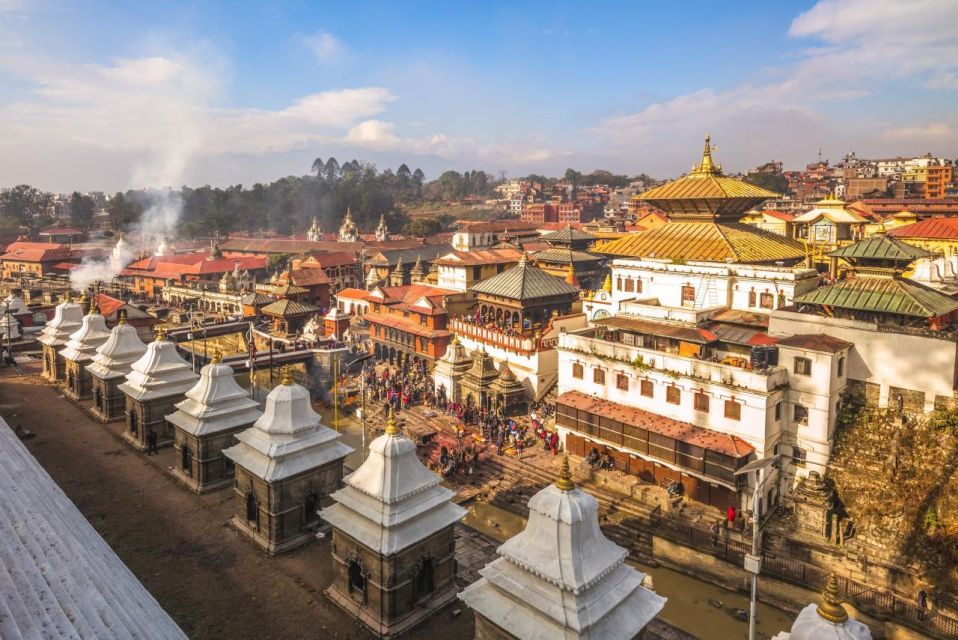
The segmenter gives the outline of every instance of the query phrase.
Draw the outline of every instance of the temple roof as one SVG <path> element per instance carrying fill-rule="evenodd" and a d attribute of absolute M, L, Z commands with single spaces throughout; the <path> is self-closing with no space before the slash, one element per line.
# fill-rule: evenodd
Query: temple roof
<path fill-rule="evenodd" d="M 541 262 L 555 264 L 581 263 L 590 262 L 598 262 L 604 259 L 604 256 L 598 255 L 592 253 L 566 248 L 568 247 L 556 247 L 535 253 L 533 257 L 535 262 Z"/>
<path fill-rule="evenodd" d="M 649 203 L 667 212 L 673 221 L 683 218 L 737 218 L 766 199 L 780 197 L 780 194 L 722 174 L 721 167 L 712 162 L 710 139 L 707 135 L 702 161 L 686 176 L 640 194 L 638 199 Z"/>
<path fill-rule="evenodd" d="M 45 326 L 41 332 L 38 341 L 47 346 L 56 347 L 64 345 L 71 335 L 81 327 L 83 321 L 84 309 L 80 304 L 74 303 L 68 295 L 55 309 L 55 315 Z"/>
<path fill-rule="evenodd" d="M 594 247 L 593 252 L 612 256 L 640 258 L 656 258 L 686 261 L 757 263 L 787 262 L 805 259 L 806 252 L 802 242 L 740 222 L 685 221 L 669 223 L 646 231 L 634 233 Z"/>
<path fill-rule="evenodd" d="M 942 316 L 958 310 L 958 301 L 936 290 L 909 279 L 894 277 L 860 275 L 852 276 L 831 285 L 820 287 L 795 298 L 797 304 L 808 304 L 860 311 L 865 311 L 926 318 Z"/>
<path fill-rule="evenodd" d="M 830 252 L 829 256 L 842 258 L 850 261 L 869 260 L 884 260 L 909 263 L 919 259 L 931 257 L 931 253 L 923 249 L 884 234 L 876 234 L 862 240 Z"/>
<path fill-rule="evenodd" d="M 101 379 L 109 379 L 126 375 L 130 373 L 132 364 L 143 356 L 147 348 L 138 335 L 134 327 L 121 321 L 112 330 L 109 338 L 98 348 L 91 364 L 87 365 L 87 370 L 92 374 Z"/>
<path fill-rule="evenodd" d="M 517 300 L 528 300 L 558 296 L 569 296 L 578 295 L 579 289 L 568 284 L 562 279 L 545 272 L 530 264 L 527 254 L 523 254 L 517 265 L 497 275 L 475 284 L 472 288 L 472 292 Z"/>
<path fill-rule="evenodd" d="M 234 372 L 231 365 L 223 364 L 218 354 L 211 363 L 203 367 L 196 385 L 186 393 L 186 399 L 176 404 L 177 411 L 165 417 L 168 421 L 187 433 L 196 436 L 204 436 L 244 426 L 250 426 L 263 415 L 258 408 L 258 403 L 251 399 L 249 395 L 234 379 Z"/>
<path fill-rule="evenodd" d="M 83 319 L 81 328 L 72 334 L 60 354 L 64 358 L 76 362 L 84 362 L 92 359 L 97 349 L 108 340 L 111 334 L 105 323 L 104 317 L 98 313 L 88 313 Z"/>
<path fill-rule="evenodd" d="M 540 239 L 553 244 L 570 244 L 577 241 L 586 242 L 596 240 L 597 236 L 577 228 L 574 228 L 568 224 L 565 228 L 549 233 L 542 235 Z"/>
<path fill-rule="evenodd" d="M 198 377 L 192 370 L 191 365 L 179 355 L 173 342 L 166 339 L 164 334 L 160 333 L 155 341 L 150 343 L 142 357 L 132 364 L 130 373 L 126 377 L 126 381 L 118 385 L 119 390 L 132 399 L 141 401 L 156 398 L 162 398 L 184 394 L 193 386 Z"/>
<path fill-rule="evenodd" d="M 645 575 L 625 563 L 628 551 L 608 540 L 600 530 L 598 522 L 598 501 L 577 487 L 571 481 L 566 458 L 564 472 L 557 482 L 538 492 L 529 502 L 529 518 L 525 529 L 498 548 L 499 557 L 480 571 L 482 578 L 460 593 L 460 600 L 519 640 L 538 640 L 547 638 L 631 640 L 663 609 L 666 599 L 640 586 Z"/>
<path fill-rule="evenodd" d="M 318 313 L 321 309 L 314 305 L 293 300 L 287 299 L 282 299 L 273 302 L 265 306 L 260 309 L 261 313 L 274 316 L 285 317 L 303 315 L 313 313 Z"/>
<path fill-rule="evenodd" d="M 281 384 L 274 388 L 267 396 L 264 413 L 257 419 L 251 428 L 237 434 L 237 444 L 223 451 L 234 463 L 268 482 L 282 480 L 343 459 L 354 450 L 340 441 L 342 435 L 322 424 L 320 416 L 312 409 L 309 390 L 293 382 L 287 372 Z"/>
<path fill-rule="evenodd" d="M 344 479 L 345 487 L 331 496 L 337 503 L 321 511 L 322 519 L 379 554 L 391 555 L 416 543 L 452 525 L 465 515 L 465 509 L 452 503 L 453 492 L 441 485 L 441 478 L 423 465 L 416 455 L 416 445 L 397 429 L 391 412 L 386 431 L 370 444 L 368 457 L 358 469 Z"/>

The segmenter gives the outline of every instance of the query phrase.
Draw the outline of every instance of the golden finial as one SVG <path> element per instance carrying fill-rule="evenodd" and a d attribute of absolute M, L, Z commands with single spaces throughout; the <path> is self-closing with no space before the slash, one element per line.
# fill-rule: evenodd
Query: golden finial
<path fill-rule="evenodd" d="M 223 356 L 222 352 L 220 348 L 216 347 L 214 350 L 210 364 L 219 364 L 223 361 Z"/>
<path fill-rule="evenodd" d="M 96 295 L 90 297 L 89 303 L 88 314 L 90 315 L 97 314 L 98 310 L 96 302 Z"/>
<path fill-rule="evenodd" d="M 156 332 L 156 341 L 158 342 L 166 340 L 167 334 L 165 326 L 159 326 Z"/>
<path fill-rule="evenodd" d="M 399 435 L 400 431 L 395 422 L 395 418 L 393 409 L 394 408 L 390 407 L 387 420 L 387 425 L 384 432 L 385 434 L 390 436 L 394 436 Z"/>
<path fill-rule="evenodd" d="M 564 492 L 569 492 L 576 488 L 571 476 L 571 475 L 568 453 L 566 453 L 563 459 L 560 474 L 555 484 L 558 489 Z"/>
<path fill-rule="evenodd" d="M 125 309 L 121 309 L 118 313 L 118 324 L 123 325 L 127 324 L 127 313 Z"/>
<path fill-rule="evenodd" d="M 834 573 L 830 573 L 827 580 L 826 586 L 823 592 L 823 598 L 817 609 L 818 615 L 828 621 L 837 624 L 843 623 L 848 620 L 848 615 L 842 604 L 837 578 Z"/>
<path fill-rule="evenodd" d="M 611 295 L 612 291 L 612 282 L 611 273 L 607 275 L 603 285 L 603 290 Z"/>
<path fill-rule="evenodd" d="M 451 342 L 454 345 L 458 345 L 460 342 L 457 334 L 453 334 L 453 336 Z"/>
<path fill-rule="evenodd" d="M 716 167 L 713 162 L 711 156 L 711 147 L 710 134 L 706 134 L 704 150 L 702 160 L 699 166 L 694 169 L 692 173 L 705 174 L 711 174 L 716 172 Z"/>
<path fill-rule="evenodd" d="M 281 384 L 287 386 L 295 384 L 294 382 L 291 369 L 288 365 L 283 367 L 283 374 Z"/>
<path fill-rule="evenodd" d="M 66 291 L 64 299 L 65 304 L 66 303 L 71 303 L 72 301 L 72 291 L 69 287 Z"/>

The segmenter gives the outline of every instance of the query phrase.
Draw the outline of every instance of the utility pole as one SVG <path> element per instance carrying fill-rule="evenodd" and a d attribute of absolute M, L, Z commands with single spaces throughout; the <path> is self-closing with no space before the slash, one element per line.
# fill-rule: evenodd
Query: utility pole
<path fill-rule="evenodd" d="M 338 399 L 339 395 L 338 388 L 338 382 L 339 378 L 338 373 L 338 354 L 331 352 L 331 355 L 333 359 L 332 366 L 334 380 L 333 383 L 334 427 L 336 432 L 339 432 L 338 421 L 339 412 L 338 411 Z"/>
<path fill-rule="evenodd" d="M 762 558 L 760 546 L 760 536 L 761 520 L 760 505 L 766 486 L 770 479 L 777 476 L 771 472 L 778 468 L 780 456 L 778 454 L 753 461 L 735 472 L 735 476 L 747 474 L 749 478 L 754 478 L 752 502 L 752 538 L 751 553 L 745 555 L 744 564 L 745 570 L 751 574 L 751 587 L 749 621 L 749 640 L 756 640 L 757 626 L 758 576 L 761 570 Z"/>

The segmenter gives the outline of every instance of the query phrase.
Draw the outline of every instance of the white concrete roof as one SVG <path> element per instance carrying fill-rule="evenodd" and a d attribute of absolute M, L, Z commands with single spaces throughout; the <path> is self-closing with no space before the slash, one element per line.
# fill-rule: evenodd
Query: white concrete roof
<path fill-rule="evenodd" d="M 3 305 L 7 308 L 10 313 L 19 313 L 29 310 L 22 297 L 11 293 L 3 301 Z"/>
<path fill-rule="evenodd" d="M 19 320 L 11 314 L 3 313 L 3 308 L 0 306 L 0 338 L 4 343 L 4 347 L 9 333 L 9 337 L 12 341 L 21 337 L 20 326 Z"/>
<path fill-rule="evenodd" d="M 146 351 L 147 347 L 139 337 L 135 328 L 122 321 L 112 329 L 110 336 L 97 350 L 92 363 L 87 366 L 87 371 L 101 379 L 111 379 L 129 374 L 131 370 L 131 365 L 142 357 Z"/>
<path fill-rule="evenodd" d="M 268 394 L 264 413 L 251 428 L 236 435 L 238 443 L 222 453 L 253 474 L 269 482 L 281 480 L 325 465 L 334 461 L 343 459 L 354 450 L 340 441 L 341 435 L 321 423 L 321 418 L 312 408 L 308 390 L 287 379 Z"/>
<path fill-rule="evenodd" d="M 821 617 L 817 611 L 818 605 L 813 603 L 808 605 L 800 612 L 795 621 L 790 632 L 782 632 L 775 636 L 773 640 L 872 640 L 872 635 L 868 627 L 861 622 L 851 619 L 838 623 L 828 621 Z"/>
<path fill-rule="evenodd" d="M 91 361 L 97 349 L 108 340 L 111 334 L 106 325 L 104 317 L 98 313 L 88 313 L 83 319 L 80 329 L 71 334 L 64 348 L 60 350 L 60 354 L 63 358 L 78 362 Z"/>
<path fill-rule="evenodd" d="M 140 639 L 185 640 L 186 636 L 127 567 L 122 562 L 16 437 L 5 421 L 0 418 L 0 594 L 0 638 L 68 639 Z"/>
<path fill-rule="evenodd" d="M 177 411 L 166 417 L 168 421 L 187 432 L 195 436 L 209 435 L 243 426 L 250 426 L 263 415 L 259 410 L 258 405 L 234 379 L 234 372 L 231 366 L 220 362 L 214 362 L 203 367 L 196 385 L 186 393 L 186 399 L 176 405 Z"/>
<path fill-rule="evenodd" d="M 126 381 L 118 385 L 119 389 L 130 398 L 137 400 L 145 400 L 184 394 L 193 386 L 198 378 L 197 374 L 192 372 L 190 364 L 178 355 L 174 343 L 165 339 L 158 339 L 148 345 L 145 353 L 131 365 L 131 371 L 126 377 Z"/>
<path fill-rule="evenodd" d="M 545 640 L 557 637 L 586 640 L 630 640 L 662 610 L 666 599 L 641 586 L 645 575 L 624 563 L 628 552 L 605 538 L 598 526 L 598 503 L 593 497 L 575 487 L 567 491 L 551 484 L 529 500 L 530 516 L 524 531 L 505 542 L 498 550 L 500 557 L 480 571 L 482 578 L 465 589 L 459 596 L 466 604 L 520 640 Z"/>
<path fill-rule="evenodd" d="M 400 433 L 390 433 L 388 428 L 386 433 L 372 441 L 366 461 L 344 480 L 346 486 L 331 496 L 337 503 L 320 512 L 322 518 L 368 547 L 384 555 L 390 555 L 426 538 L 460 520 L 467 511 L 450 501 L 454 493 L 440 485 L 441 478 L 426 468 L 417 458 L 415 444 Z"/>
<path fill-rule="evenodd" d="M 56 306 L 54 318 L 48 321 L 37 340 L 46 346 L 57 347 L 63 346 L 72 334 L 80 328 L 83 320 L 84 312 L 80 304 L 65 300 Z"/>

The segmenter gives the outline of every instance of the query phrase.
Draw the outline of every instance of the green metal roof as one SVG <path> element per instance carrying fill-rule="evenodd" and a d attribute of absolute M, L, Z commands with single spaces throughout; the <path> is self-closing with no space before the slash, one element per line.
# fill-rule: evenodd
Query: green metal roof
<path fill-rule="evenodd" d="M 574 241 L 592 241 L 597 239 L 597 236 L 579 229 L 573 229 L 570 224 L 564 228 L 544 235 L 539 239 L 552 243 L 568 244 Z"/>
<path fill-rule="evenodd" d="M 882 234 L 877 234 L 829 253 L 830 256 L 851 260 L 871 259 L 910 262 L 932 256 L 928 251 Z"/>
<path fill-rule="evenodd" d="M 598 262 L 606 258 L 603 256 L 581 251 L 558 247 L 535 253 L 533 257 L 536 262 L 542 262 L 554 264 L 563 264 L 589 262 Z"/>
<path fill-rule="evenodd" d="M 850 278 L 832 285 L 818 288 L 795 299 L 797 303 L 827 306 L 843 309 L 866 311 L 927 318 L 941 316 L 958 310 L 958 301 L 938 291 L 904 278 L 873 276 L 859 276 Z"/>
<path fill-rule="evenodd" d="M 472 291 L 479 293 L 517 300 L 526 300 L 559 296 L 569 296 L 578 295 L 579 289 L 569 284 L 562 279 L 547 273 L 529 264 L 527 256 L 523 255 L 518 264 L 502 273 L 487 279 L 473 286 Z"/>

